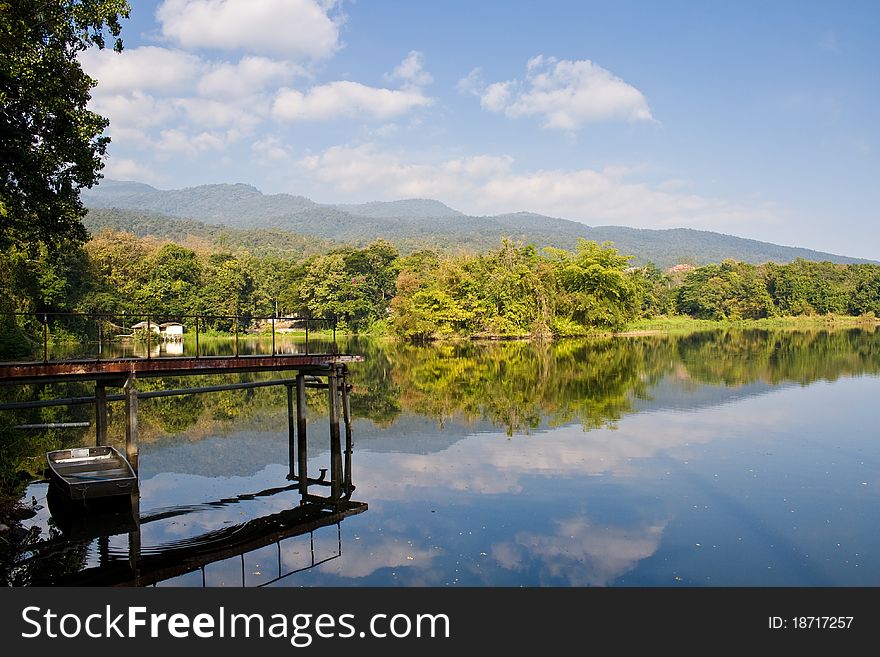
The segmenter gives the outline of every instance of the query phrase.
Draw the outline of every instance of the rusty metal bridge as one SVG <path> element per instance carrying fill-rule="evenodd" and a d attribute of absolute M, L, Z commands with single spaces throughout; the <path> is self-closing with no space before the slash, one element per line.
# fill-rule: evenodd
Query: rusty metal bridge
<path fill-rule="evenodd" d="M 127 317 L 107 314 L 46 313 L 38 315 L 17 314 L 19 320 L 31 321 L 31 332 L 41 334 L 43 350 L 31 359 L 0 363 L 0 384 L 11 385 L 73 381 L 95 381 L 95 396 L 1 403 L 0 411 L 59 405 L 93 404 L 95 409 L 95 445 L 107 445 L 108 402 L 123 401 L 125 405 L 125 433 L 126 455 L 136 472 L 138 468 L 138 401 L 145 398 L 203 393 L 221 390 L 281 385 L 288 389 L 289 479 L 299 483 L 300 492 L 307 497 L 309 484 L 318 481 L 308 478 L 307 459 L 306 387 L 328 390 L 330 437 L 330 498 L 341 500 L 351 491 L 351 429 L 349 363 L 363 361 L 363 356 L 337 353 L 335 319 L 303 317 L 258 317 L 207 315 Z M 295 376 L 264 381 L 155 391 L 138 391 L 138 378 L 242 373 L 246 372 L 293 372 Z M 86 353 L 76 352 L 71 358 L 53 354 L 52 332 L 65 323 L 76 325 L 86 334 Z M 225 344 L 230 354 L 210 354 L 200 339 L 204 327 L 223 322 L 233 330 Z M 242 338 L 242 325 L 259 326 L 264 337 L 271 335 L 271 352 L 262 343 Z M 192 326 L 194 341 L 188 343 L 183 332 L 163 335 L 160 328 Z M 127 355 L 116 356 L 110 347 L 121 342 L 128 346 Z M 316 326 L 332 337 L 332 341 L 313 339 Z M 161 345 L 168 343 L 181 348 L 162 354 Z M 121 394 L 107 395 L 107 388 L 121 388 Z M 345 445 L 343 462 L 341 420 L 344 426 Z M 279 325 L 290 334 L 282 336 Z M 277 336 L 285 338 L 279 346 Z M 187 354 L 186 343 L 193 349 Z M 127 333 L 126 322 L 133 332 Z"/>

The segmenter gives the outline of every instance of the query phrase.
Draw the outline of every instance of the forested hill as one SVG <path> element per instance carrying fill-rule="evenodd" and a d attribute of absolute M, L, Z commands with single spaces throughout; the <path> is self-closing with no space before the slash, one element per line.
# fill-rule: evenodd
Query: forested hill
<path fill-rule="evenodd" d="M 313 255 L 322 254 L 343 245 L 332 241 L 279 229 L 265 228 L 241 229 L 215 224 L 209 224 L 193 220 L 175 218 L 152 212 L 111 208 L 107 209 L 90 209 L 83 223 L 93 236 L 105 230 L 126 231 L 141 237 L 154 237 L 163 242 L 170 242 L 190 248 L 206 248 L 210 250 L 234 253 L 248 252 L 262 256 L 296 260 Z"/>
<path fill-rule="evenodd" d="M 340 204 L 335 207 L 348 213 L 363 217 L 380 218 L 397 218 L 401 217 L 420 218 L 461 217 L 466 215 L 453 209 L 438 201 L 427 199 L 406 199 L 392 202 L 381 202 L 377 201 L 360 204 Z"/>
<path fill-rule="evenodd" d="M 382 237 L 396 244 L 404 253 L 427 247 L 444 250 L 481 252 L 496 247 L 503 236 L 534 245 L 573 249 L 578 238 L 613 242 L 620 252 L 635 255 L 635 265 L 651 262 L 662 268 L 683 262 L 703 264 L 730 258 L 756 264 L 771 261 L 784 263 L 799 259 L 855 264 L 864 260 L 693 229 L 650 230 L 613 226 L 590 227 L 582 223 L 525 212 L 492 216 L 468 216 L 430 198 L 348 205 L 322 205 L 304 197 L 285 194 L 264 195 L 254 187 L 242 184 L 216 184 L 176 190 L 160 190 L 141 183 L 104 180 L 99 186 L 83 192 L 83 199 L 88 208 L 117 210 L 92 212 L 86 220 L 88 229 L 115 228 L 176 241 L 196 235 L 215 243 L 220 238 L 229 250 L 241 239 L 243 248 L 260 248 L 263 244 L 275 251 L 308 252 L 307 244 L 343 243 L 362 246 Z"/>

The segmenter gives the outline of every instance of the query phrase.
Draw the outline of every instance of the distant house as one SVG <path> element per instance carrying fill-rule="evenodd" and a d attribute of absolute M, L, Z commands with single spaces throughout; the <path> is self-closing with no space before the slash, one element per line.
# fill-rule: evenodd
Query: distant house
<path fill-rule="evenodd" d="M 178 322 L 167 322 L 163 323 L 149 322 L 149 332 L 159 335 L 167 341 L 183 341 L 184 326 Z M 133 331 L 146 331 L 148 328 L 148 322 L 144 321 L 132 325 Z"/>
<path fill-rule="evenodd" d="M 175 322 L 168 322 L 159 324 L 159 332 L 166 340 L 173 341 L 181 341 L 183 338 L 184 327 L 181 323 Z"/>
<path fill-rule="evenodd" d="M 144 331 L 148 330 L 148 325 L 150 331 L 157 334 L 160 334 L 160 329 L 159 325 L 154 322 L 141 321 L 135 324 L 130 328 L 135 331 Z"/>

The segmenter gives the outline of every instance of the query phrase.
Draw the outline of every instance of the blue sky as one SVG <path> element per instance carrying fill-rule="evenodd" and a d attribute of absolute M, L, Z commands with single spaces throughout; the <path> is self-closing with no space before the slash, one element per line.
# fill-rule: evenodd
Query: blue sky
<path fill-rule="evenodd" d="M 246 182 L 268 193 L 287 192 L 329 203 L 433 197 L 467 213 L 482 215 L 524 210 L 600 225 L 614 224 L 650 228 L 691 227 L 880 260 L 880 177 L 877 111 L 880 99 L 880 2 L 587 2 L 319 0 L 134 0 L 131 19 L 123 25 L 124 53 L 91 50 L 82 55 L 83 67 L 98 80 L 91 106 L 111 119 L 107 178 L 143 181 L 165 189 L 221 182 Z"/>

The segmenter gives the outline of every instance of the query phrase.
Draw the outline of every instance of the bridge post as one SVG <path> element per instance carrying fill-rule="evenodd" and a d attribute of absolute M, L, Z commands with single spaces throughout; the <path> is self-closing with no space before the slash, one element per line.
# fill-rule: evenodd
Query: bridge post
<path fill-rule="evenodd" d="M 339 422 L 339 381 L 335 366 L 331 366 L 328 376 L 329 415 L 330 431 L 331 479 L 331 498 L 336 499 L 341 498 L 341 488 L 343 472 L 342 464 L 341 441 Z"/>
<path fill-rule="evenodd" d="M 295 448 L 295 436 L 296 422 L 294 414 L 294 388 L 293 384 L 286 384 L 287 396 L 288 432 L 288 447 L 289 467 L 288 480 L 294 479 L 296 470 L 295 465 L 296 461 Z"/>
<path fill-rule="evenodd" d="M 104 381 L 96 381 L 95 394 L 95 415 L 96 437 L 96 446 L 103 446 L 107 445 L 107 422 L 108 424 L 106 385 Z"/>
<path fill-rule="evenodd" d="M 135 489 L 130 495 L 130 500 L 133 517 L 135 521 L 135 528 L 128 535 L 129 557 L 129 567 L 133 578 L 136 583 L 140 579 L 141 536 L 140 513 L 140 499 L 139 490 Z"/>
<path fill-rule="evenodd" d="M 138 402 L 135 372 L 130 372 L 123 388 L 125 399 L 125 404 L 126 426 L 125 432 L 126 442 L 126 456 L 135 472 L 138 472 Z"/>
<path fill-rule="evenodd" d="M 343 419 L 345 427 L 344 478 L 344 490 L 347 495 L 352 492 L 352 454 L 353 450 L 352 431 L 352 423 L 350 407 L 349 384 L 349 373 L 346 365 L 341 365 L 340 369 L 342 373 L 342 399 Z"/>
<path fill-rule="evenodd" d="M 305 376 L 301 373 L 297 373 L 296 380 L 296 406 L 297 428 L 297 450 L 299 486 L 300 492 L 303 497 L 308 494 L 308 464 L 307 441 L 306 405 L 305 386 Z"/>

